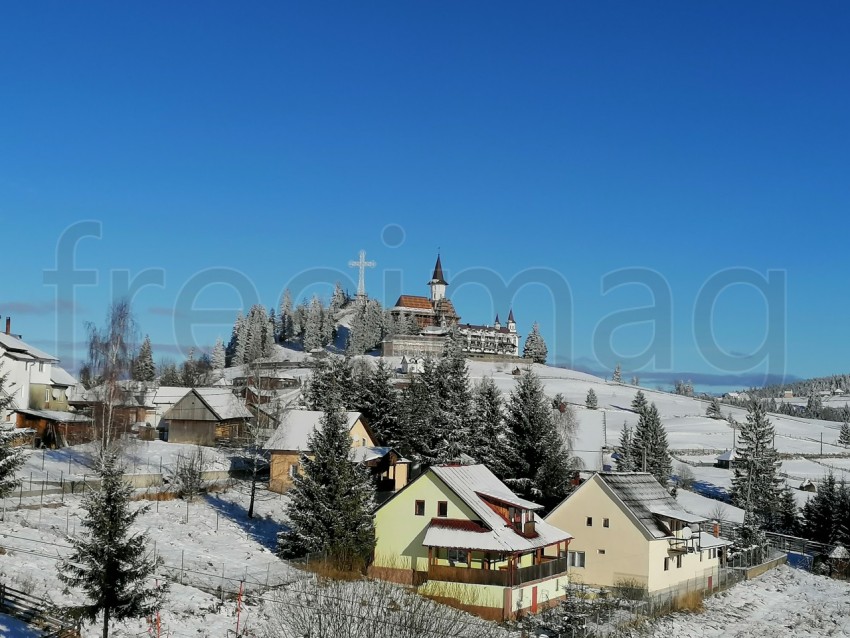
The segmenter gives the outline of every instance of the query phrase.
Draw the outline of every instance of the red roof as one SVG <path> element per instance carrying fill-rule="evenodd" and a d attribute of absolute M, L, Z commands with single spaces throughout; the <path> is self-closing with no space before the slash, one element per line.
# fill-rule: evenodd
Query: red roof
<path fill-rule="evenodd" d="M 401 295 L 396 303 L 396 307 L 400 307 L 427 310 L 432 310 L 431 302 L 427 297 L 421 296 Z"/>
<path fill-rule="evenodd" d="M 488 529 L 478 522 L 470 520 L 442 518 L 431 518 L 431 526 L 443 528 L 482 533 L 491 531 Z"/>

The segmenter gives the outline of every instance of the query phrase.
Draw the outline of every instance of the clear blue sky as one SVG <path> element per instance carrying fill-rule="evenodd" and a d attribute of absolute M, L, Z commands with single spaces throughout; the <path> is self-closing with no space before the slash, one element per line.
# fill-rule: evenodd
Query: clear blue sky
<path fill-rule="evenodd" d="M 653 337 L 653 323 L 614 329 L 611 352 L 599 345 L 621 320 L 605 318 L 652 302 L 647 288 L 629 283 L 603 295 L 604 275 L 629 266 L 655 271 L 673 303 L 653 316 L 669 316 L 671 329 L 656 321 L 655 360 L 640 364 L 644 380 L 691 376 L 701 384 L 743 385 L 765 373 L 810 376 L 850 370 L 847 246 L 850 203 L 850 5 L 844 2 L 644 2 L 480 2 L 172 3 L 5 3 L 0 14 L 0 205 L 4 270 L 0 314 L 13 314 L 13 332 L 68 358 L 86 320 L 102 322 L 112 291 L 113 270 L 165 278 L 133 295 L 133 305 L 143 333 L 150 333 L 159 356 L 176 357 L 175 345 L 188 346 L 180 310 L 173 312 L 182 288 L 210 267 L 241 272 L 264 305 L 276 305 L 284 286 L 306 270 L 303 280 L 337 278 L 318 269 L 335 269 L 354 277 L 346 265 L 362 247 L 379 264 L 366 278 L 373 296 L 393 296 L 398 289 L 422 295 L 439 246 L 449 282 L 478 279 L 483 268 L 508 281 L 522 272 L 545 283 L 492 302 L 486 288 L 469 284 L 448 289 L 465 321 L 486 322 L 512 302 L 523 335 L 538 320 L 556 360 L 603 371 L 645 349 Z M 769 363 L 760 355 L 731 365 L 706 355 L 707 346 L 697 346 L 692 323 L 709 326 L 695 300 L 715 274 L 731 267 L 785 273 L 768 303 L 753 287 L 732 284 L 709 303 L 715 346 L 737 355 L 758 352 L 770 321 Z M 63 231 L 83 219 L 100 221 L 101 238 L 83 237 L 76 246 L 76 268 L 96 271 L 97 284 L 78 286 L 56 304 L 56 253 Z M 219 284 L 206 287 L 195 303 L 234 316 L 241 299 L 230 286 Z M 202 345 L 229 333 L 228 325 L 199 326 L 192 335 Z M 559 277 L 569 283 L 571 303 L 548 294 Z"/>

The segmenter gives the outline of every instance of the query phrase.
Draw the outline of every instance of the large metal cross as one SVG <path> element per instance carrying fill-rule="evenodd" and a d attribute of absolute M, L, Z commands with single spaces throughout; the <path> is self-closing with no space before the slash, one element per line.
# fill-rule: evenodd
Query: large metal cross
<path fill-rule="evenodd" d="M 366 255 L 365 250 L 360 250 L 359 256 L 359 260 L 355 261 L 349 261 L 349 267 L 355 268 L 359 268 L 359 275 L 357 295 L 358 297 L 362 298 L 366 296 L 365 287 L 365 268 L 372 268 L 376 267 L 376 261 L 366 261 L 365 256 Z"/>

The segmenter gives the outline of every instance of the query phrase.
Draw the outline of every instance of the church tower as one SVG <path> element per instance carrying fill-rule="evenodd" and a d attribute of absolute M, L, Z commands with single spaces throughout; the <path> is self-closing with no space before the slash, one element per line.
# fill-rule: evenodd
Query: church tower
<path fill-rule="evenodd" d="M 513 311 L 511 309 L 508 316 L 507 325 L 508 329 L 510 333 L 516 333 L 516 323 L 514 319 Z"/>
<path fill-rule="evenodd" d="M 434 303 L 446 298 L 446 288 L 448 285 L 444 278 L 441 263 L 440 255 L 438 255 L 432 278 L 428 284 L 431 291 L 431 302 Z"/>
<path fill-rule="evenodd" d="M 501 329 L 501 325 L 498 314 L 496 314 L 494 323 L 494 327 L 497 331 Z"/>

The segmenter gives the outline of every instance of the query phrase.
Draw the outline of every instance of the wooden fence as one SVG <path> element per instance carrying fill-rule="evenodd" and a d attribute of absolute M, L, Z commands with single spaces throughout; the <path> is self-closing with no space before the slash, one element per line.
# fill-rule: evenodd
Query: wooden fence
<path fill-rule="evenodd" d="M 45 601 L 21 591 L 9 587 L 0 583 L 0 611 L 23 621 L 34 627 L 44 630 L 44 638 L 80 638 L 79 628 L 49 611 L 50 605 Z"/>

